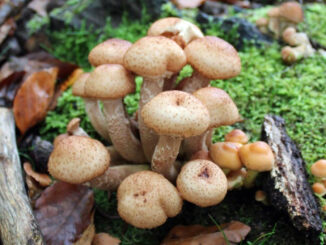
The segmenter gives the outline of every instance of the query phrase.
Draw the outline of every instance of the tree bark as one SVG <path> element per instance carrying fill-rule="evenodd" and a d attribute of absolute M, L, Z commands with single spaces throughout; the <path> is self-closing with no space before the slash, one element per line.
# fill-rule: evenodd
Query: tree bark
<path fill-rule="evenodd" d="M 14 244 L 15 245 L 25 245 L 44 244 L 41 232 L 35 219 L 25 190 L 20 161 L 16 144 L 15 128 L 15 124 L 12 112 L 8 109 L 0 108 L 0 236 L 4 245 Z"/>

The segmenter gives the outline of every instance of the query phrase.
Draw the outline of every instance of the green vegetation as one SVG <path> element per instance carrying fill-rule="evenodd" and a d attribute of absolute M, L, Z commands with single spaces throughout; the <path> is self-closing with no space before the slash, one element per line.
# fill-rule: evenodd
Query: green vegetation
<path fill-rule="evenodd" d="M 222 140 L 225 133 L 234 128 L 241 128 L 250 135 L 252 141 L 259 139 L 264 115 L 269 114 L 281 115 L 285 119 L 289 135 L 297 142 L 308 165 L 321 158 L 326 158 L 326 140 L 325 136 L 326 128 L 326 93 L 326 58 L 319 55 L 303 60 L 289 67 L 281 62 L 280 47 L 277 43 L 259 48 L 249 45 L 239 53 L 242 61 L 242 72 L 238 77 L 224 81 L 220 80 L 212 81 L 212 85 L 223 89 L 230 94 L 239 109 L 244 121 L 235 125 L 216 129 L 213 138 L 214 142 Z M 105 231 L 119 237 L 126 244 L 158 244 L 172 226 L 178 224 L 193 224 L 214 225 L 209 215 L 219 224 L 235 219 L 246 223 L 253 227 L 248 240 L 242 244 L 305 244 L 303 237 L 290 226 L 286 218 L 282 218 L 273 210 L 254 201 L 254 191 L 232 191 L 223 203 L 215 207 L 202 209 L 186 203 L 182 214 L 175 218 L 168 221 L 164 226 L 151 230 L 141 230 L 128 225 L 117 217 L 115 194 L 108 200 L 105 192 L 96 191 L 96 202 L 98 207 L 111 218 L 106 218 L 97 213 L 95 219 L 98 231 Z M 113 28 L 109 19 L 103 29 L 99 30 L 87 29 L 85 24 L 79 30 L 69 29 L 49 33 L 53 45 L 48 50 L 53 54 L 61 59 L 77 63 L 85 69 L 90 69 L 87 59 L 88 51 L 98 43 L 110 37 L 122 38 L 133 42 L 144 35 L 150 23 L 148 17 L 144 14 L 142 19 L 137 21 L 131 21 L 125 16 L 119 28 Z M 82 127 L 93 136 L 98 138 L 85 114 L 83 102 L 80 98 L 73 97 L 69 88 L 59 99 L 57 107 L 54 111 L 49 112 L 45 121 L 41 126 L 40 132 L 43 138 L 51 140 L 58 134 L 64 132 L 67 122 L 74 117 L 80 117 Z M 321 43 L 326 43 L 326 16 L 322 15 L 317 7 L 308 7 L 306 13 L 307 23 L 315 28 L 310 29 L 312 36 Z M 137 111 L 141 78 L 136 78 L 137 88 L 136 94 L 127 96 L 124 101 L 129 114 Z M 222 32 L 217 24 L 211 23 L 207 28 L 207 34 L 215 35 L 228 40 L 234 38 L 236 31 L 229 33 Z M 191 75 L 192 69 L 188 66 L 181 72 L 180 78 Z M 254 18 L 251 13 L 247 18 Z M 165 7 L 167 12 L 172 10 Z M 325 239 L 322 235 L 321 242 Z M 326 201 L 320 197 L 321 201 Z"/>

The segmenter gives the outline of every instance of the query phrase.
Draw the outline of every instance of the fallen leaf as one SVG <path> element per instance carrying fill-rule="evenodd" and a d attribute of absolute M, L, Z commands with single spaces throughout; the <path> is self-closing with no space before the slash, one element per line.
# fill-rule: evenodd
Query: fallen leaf
<path fill-rule="evenodd" d="M 85 231 L 92 223 L 92 214 L 94 202 L 94 198 L 92 190 L 87 187 L 80 185 L 74 185 L 62 182 L 57 182 L 46 189 L 36 201 L 34 212 L 44 238 L 46 244 L 63 245 L 76 243 L 80 239 L 82 238 Z"/>
<path fill-rule="evenodd" d="M 174 0 L 172 1 L 179 9 L 190 8 L 196 8 L 203 4 L 206 0 Z"/>
<path fill-rule="evenodd" d="M 120 239 L 116 238 L 117 237 L 112 237 L 112 236 L 106 233 L 99 233 L 97 234 L 96 234 L 93 240 L 93 241 L 92 245 L 119 245 L 121 243 Z"/>
<path fill-rule="evenodd" d="M 46 18 L 47 14 L 46 8 L 48 4 L 51 1 L 49 0 L 35 0 L 31 1 L 28 5 L 28 9 L 29 8 L 33 10 L 41 16 Z"/>
<path fill-rule="evenodd" d="M 93 222 L 93 218 L 92 219 L 92 223 L 88 226 L 79 239 L 79 240 L 72 244 L 75 245 L 91 245 L 95 235 L 95 227 Z M 93 217 L 93 215 L 91 216 Z"/>
<path fill-rule="evenodd" d="M 0 28 L 0 44 L 2 44 L 2 42 L 6 39 L 8 35 L 12 34 L 15 28 L 15 23 L 13 19 L 11 18 L 7 20 L 6 21 L 6 22 L 1 25 Z"/>
<path fill-rule="evenodd" d="M 17 126 L 23 135 L 29 129 L 45 118 L 48 108 L 51 102 L 53 97 L 58 70 L 57 68 L 52 68 L 49 70 L 45 70 L 33 73 L 27 77 L 25 81 L 19 89 L 15 97 L 13 107 L 14 115 Z"/>
<path fill-rule="evenodd" d="M 204 227 L 200 225 L 186 226 L 177 226 L 172 229 L 164 240 L 160 245 L 198 245 L 202 244 L 209 245 L 225 245 L 229 244 L 231 245 L 239 243 L 245 239 L 246 235 L 250 232 L 251 228 L 243 223 L 236 221 L 232 221 L 229 223 L 220 226 L 222 230 L 221 232 L 217 226 Z"/>

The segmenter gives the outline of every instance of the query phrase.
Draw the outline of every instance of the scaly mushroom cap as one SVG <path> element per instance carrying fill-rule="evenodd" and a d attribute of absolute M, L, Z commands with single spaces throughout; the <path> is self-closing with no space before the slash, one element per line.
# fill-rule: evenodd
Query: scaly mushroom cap
<path fill-rule="evenodd" d="M 290 22 L 298 23 L 302 22 L 304 17 L 303 12 L 303 11 L 300 4 L 297 2 L 285 2 L 279 6 L 279 15 L 287 20 L 292 21 Z"/>
<path fill-rule="evenodd" d="M 124 57 L 124 65 L 127 69 L 132 71 L 139 75 L 144 76 L 159 76 L 163 75 L 168 72 L 178 72 L 186 63 L 186 57 L 183 50 L 177 43 L 170 39 L 165 37 L 159 36 L 154 37 L 144 37 L 140 39 L 129 48 Z"/>
<path fill-rule="evenodd" d="M 92 49 L 89 54 L 88 59 L 91 65 L 96 67 L 97 66 L 104 64 L 118 64 L 122 65 L 123 63 L 123 57 L 126 52 L 128 49 L 132 44 L 131 42 L 125 40 L 114 38 L 105 41 L 99 44 Z"/>
<path fill-rule="evenodd" d="M 242 166 L 242 164 L 240 158 L 238 154 L 239 150 L 242 145 L 238 143 L 228 142 L 218 142 L 216 143 L 211 145 L 210 150 L 210 155 L 213 161 L 222 168 L 224 168 L 232 170 L 239 170 Z"/>
<path fill-rule="evenodd" d="M 227 192 L 227 179 L 225 175 L 221 169 L 217 165 L 210 161 L 201 159 L 199 160 L 194 160 L 187 163 L 183 166 L 179 175 L 177 179 L 177 188 L 181 195 L 184 199 L 201 207 L 206 207 L 218 204 L 223 200 Z"/>
<path fill-rule="evenodd" d="M 218 127 L 224 125 L 231 125 L 235 123 L 240 121 L 240 116 L 237 107 L 233 101 L 230 97 L 224 90 L 213 87 L 207 87 L 197 90 L 192 94 L 203 103 L 207 108 L 209 112 L 210 118 L 210 128 Z"/>
<path fill-rule="evenodd" d="M 182 47 L 184 47 L 193 40 L 204 36 L 200 29 L 195 25 L 185 20 L 179 18 L 173 17 L 163 18 L 158 20 L 151 25 L 147 33 L 147 36 L 164 36 L 170 38 L 176 42 Z"/>
<path fill-rule="evenodd" d="M 141 171 L 127 177 L 120 185 L 117 192 L 118 208 L 119 215 L 127 222 L 138 228 L 153 228 L 162 225 L 168 217 L 174 217 L 181 211 L 183 202 L 176 188 L 166 179 L 161 175 L 151 171 Z"/>
<path fill-rule="evenodd" d="M 317 161 L 311 166 L 311 172 L 314 176 L 322 178 L 326 178 L 326 161 L 325 159 L 321 159 Z"/>
<path fill-rule="evenodd" d="M 90 74 L 91 73 L 82 73 L 74 83 L 72 86 L 72 94 L 76 96 L 83 97 L 85 96 L 84 89 L 86 80 L 89 78 Z"/>
<path fill-rule="evenodd" d="M 225 141 L 228 142 L 233 142 L 243 144 L 247 144 L 249 140 L 248 137 L 242 130 L 238 129 L 235 129 L 229 132 L 229 133 L 225 135 Z"/>
<path fill-rule="evenodd" d="M 188 137 L 198 135 L 206 131 L 209 124 L 209 113 L 206 107 L 195 97 L 185 92 L 174 90 L 160 93 L 147 103 L 142 109 L 141 114 L 145 124 L 150 128 L 154 130 L 157 134 L 162 135 Z"/>
<path fill-rule="evenodd" d="M 58 142 L 50 156 L 48 164 L 49 173 L 57 179 L 68 183 L 79 184 L 86 182 L 104 173 L 109 166 L 110 162 L 110 156 L 104 145 L 100 142 L 91 138 L 82 136 L 69 136 Z"/>
<path fill-rule="evenodd" d="M 87 97 L 101 99 L 116 99 L 121 98 L 135 91 L 135 87 L 134 78 L 132 74 L 121 65 L 117 64 L 105 64 L 99 66 L 95 68 L 86 81 L 85 86 L 85 94 Z"/>
<path fill-rule="evenodd" d="M 241 70 L 241 63 L 240 58 L 236 50 L 232 45 L 225 41 L 219 38 L 211 36 L 205 36 L 205 37 L 197 39 L 188 44 L 184 50 L 186 54 L 188 63 L 192 65 L 196 70 L 204 76 L 210 79 L 225 79 L 237 76 Z"/>
<path fill-rule="evenodd" d="M 239 151 L 239 155 L 242 162 L 248 169 L 260 172 L 265 171 L 270 171 L 273 167 L 275 161 L 273 153 L 270 147 L 267 143 L 260 141 L 242 146 Z"/>

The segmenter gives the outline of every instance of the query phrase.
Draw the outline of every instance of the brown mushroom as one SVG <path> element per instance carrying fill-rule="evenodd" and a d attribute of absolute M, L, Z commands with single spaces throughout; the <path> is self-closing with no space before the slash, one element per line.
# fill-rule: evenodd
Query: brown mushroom
<path fill-rule="evenodd" d="M 249 140 L 248 136 L 241 130 L 239 129 L 234 129 L 225 135 L 225 141 L 227 142 L 231 142 L 243 144 L 247 144 Z"/>
<path fill-rule="evenodd" d="M 119 216 L 128 223 L 138 228 L 152 228 L 157 227 L 165 223 L 168 217 L 173 217 L 180 213 L 183 203 L 176 188 L 166 179 L 161 175 L 151 171 L 142 171 L 131 175 L 124 180 L 119 187 L 117 192 L 118 208 Z"/>
<path fill-rule="evenodd" d="M 326 161 L 325 159 L 321 159 L 317 161 L 313 164 L 312 163 L 311 170 L 310 168 L 312 174 L 316 177 L 324 179 L 326 178 Z"/>
<path fill-rule="evenodd" d="M 206 207 L 216 205 L 221 202 L 224 198 L 227 192 L 227 180 L 225 175 L 221 169 L 217 165 L 210 161 L 201 159 L 199 160 L 195 160 L 188 162 L 183 166 L 177 179 L 177 188 L 182 198 L 201 207 Z"/>

